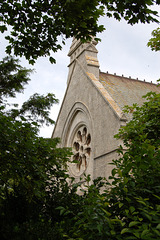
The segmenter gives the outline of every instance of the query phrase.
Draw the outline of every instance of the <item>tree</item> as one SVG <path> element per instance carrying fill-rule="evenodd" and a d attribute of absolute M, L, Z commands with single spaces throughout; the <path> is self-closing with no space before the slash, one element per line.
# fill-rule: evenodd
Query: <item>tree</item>
<path fill-rule="evenodd" d="M 17 104 L 10 104 L 7 97 L 11 96 L 15 97 L 17 92 L 22 92 L 26 83 L 30 80 L 29 75 L 32 72 L 20 66 L 18 60 L 10 57 L 0 62 L 0 134 L 0 223 L 0 232 L 1 238 L 6 240 L 11 239 L 15 240 L 22 239 L 53 239 L 53 236 L 57 234 L 57 222 L 63 219 L 56 207 L 72 203 L 72 198 L 76 199 L 75 190 L 70 188 L 66 180 L 68 176 L 66 173 L 66 165 L 70 154 L 70 150 L 65 148 L 61 149 L 57 147 L 59 139 L 45 139 L 38 136 L 39 126 L 44 123 L 53 123 L 53 120 L 49 118 L 49 110 L 53 104 L 58 101 L 52 93 L 46 96 L 42 96 L 35 94 L 19 108 Z"/>
<path fill-rule="evenodd" d="M 152 38 L 149 40 L 148 45 L 148 46 L 152 48 L 150 49 L 153 51 L 160 51 L 160 28 L 158 28 L 153 31 L 152 32 Z"/>
<path fill-rule="evenodd" d="M 123 18 L 130 24 L 134 24 L 139 22 L 146 23 L 153 22 L 158 22 L 158 13 L 150 8 L 155 4 L 160 5 L 160 0 L 145 0 L 141 1 L 137 0 L 118 0 L 120 1 L 105 0 L 101 1 L 97 0 L 62 0 L 58 1 L 48 0 L 44 1 L 42 0 L 6 0 L 0 2 L 0 19 L 1 23 L 0 30 L 2 33 L 8 30 L 10 35 L 4 37 L 10 42 L 5 51 L 10 54 L 13 49 L 14 55 L 25 56 L 32 65 L 39 56 L 50 56 L 50 61 L 55 63 L 55 59 L 51 55 L 52 51 L 55 52 L 62 48 L 62 45 L 59 39 L 61 36 L 63 44 L 66 38 L 75 36 L 77 39 L 86 40 L 90 39 L 91 36 L 96 36 L 96 33 L 104 31 L 104 26 L 98 24 L 99 17 L 105 15 L 108 17 L 113 17 L 119 20 Z"/>
<path fill-rule="evenodd" d="M 146 239 L 148 240 L 160 238 L 160 153 L 160 94 L 153 93 L 149 93 L 145 96 L 147 101 L 140 107 L 136 105 L 132 107 L 127 107 L 125 111 L 131 111 L 133 114 L 133 119 L 125 126 L 121 127 L 116 137 L 122 139 L 124 143 L 124 147 L 121 146 L 119 150 L 120 158 L 113 161 L 114 168 L 110 177 L 110 182 L 94 180 L 94 184 L 89 186 L 82 197 L 80 208 L 78 214 L 72 214 L 74 218 L 67 220 L 71 222 L 69 228 L 62 222 L 61 228 L 64 230 L 64 239 L 84 240 L 107 239 L 113 240 L 132 239 Z M 66 216 L 69 212 L 62 209 Z"/>

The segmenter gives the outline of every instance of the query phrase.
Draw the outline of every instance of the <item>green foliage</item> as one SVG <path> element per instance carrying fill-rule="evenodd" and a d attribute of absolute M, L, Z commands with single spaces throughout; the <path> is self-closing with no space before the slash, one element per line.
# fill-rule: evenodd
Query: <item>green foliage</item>
<path fill-rule="evenodd" d="M 10 42 L 5 51 L 10 54 L 14 49 L 14 55 L 25 56 L 32 65 L 39 56 L 50 56 L 52 51 L 56 52 L 61 49 L 65 39 L 74 36 L 78 39 L 85 40 L 90 40 L 91 36 L 96 36 L 96 33 L 104 31 L 104 26 L 98 24 L 99 17 L 105 15 L 108 17 L 113 17 L 119 20 L 123 18 L 130 24 L 134 24 L 138 22 L 147 23 L 154 21 L 154 22 L 158 22 L 157 17 L 158 13 L 150 8 L 155 4 L 159 5 L 160 1 L 148 0 L 125 0 L 114 1 L 112 0 L 80 0 L 61 0 L 57 1 L 49 0 L 44 1 L 40 0 L 15 0 L 9 1 L 5 0 L 0 2 L 0 9 L 1 7 L 0 18 L 1 23 L 0 30 L 2 33 L 10 29 L 9 35 L 5 38 Z M 55 63 L 55 59 L 51 56 L 49 59 L 51 63 Z M 59 35 L 62 39 L 62 45 L 59 40 Z"/>
<path fill-rule="evenodd" d="M 121 18 L 124 18 L 128 23 L 133 25 L 134 24 L 139 22 L 139 21 L 143 23 L 148 23 L 153 21 L 158 22 L 157 18 L 158 14 L 156 11 L 151 10 L 150 6 L 151 7 L 154 4 L 160 4 L 159 1 L 155 1 L 157 2 L 150 0 L 148 1 L 144 0 L 140 1 L 126 0 L 112 1 L 114 0 L 103 0 L 105 1 L 100 1 L 106 6 L 107 10 L 107 16 L 116 18 L 117 20 L 121 20 Z"/>
<path fill-rule="evenodd" d="M 0 61 L 0 101 L 2 101 L 2 97 L 15 97 L 15 94 L 18 92 L 23 92 L 24 88 L 24 85 L 27 84 L 30 79 L 29 78 L 29 74 L 33 71 L 30 69 L 26 69 L 22 67 L 19 64 L 19 60 L 12 57 L 7 57 Z"/>
<path fill-rule="evenodd" d="M 120 170 L 122 171 L 122 176 L 124 173 L 127 178 L 130 177 L 132 180 L 132 174 L 134 180 L 136 183 L 136 189 L 142 192 L 143 190 L 143 196 L 149 197 L 149 190 L 153 191 L 154 189 L 154 194 L 159 194 L 159 187 L 160 171 L 159 173 L 160 163 L 159 161 L 160 157 L 160 148 L 159 150 L 160 143 L 160 126 L 159 122 L 160 116 L 160 95 L 155 93 L 148 93 L 146 96 L 147 100 L 142 107 L 135 106 L 127 109 L 127 111 L 133 111 L 133 118 L 127 125 L 120 129 L 119 133 L 117 136 L 118 138 L 122 138 L 127 150 L 123 153 L 123 157 L 116 161 L 116 165 L 121 164 Z M 145 193 L 145 189 L 147 189 L 147 193 Z M 123 163 L 120 162 L 123 161 Z"/>
<path fill-rule="evenodd" d="M 160 149 L 159 151 L 160 141 L 159 135 L 160 127 L 160 94 L 150 92 L 145 97 L 147 101 L 140 107 L 135 105 L 132 107 L 127 107 L 126 111 L 130 111 L 134 114 L 132 120 L 119 130 L 119 134 L 115 137 L 123 139 L 124 147 L 119 149 L 120 158 L 112 162 L 117 166 L 113 169 L 111 178 L 112 182 L 112 188 L 110 192 L 108 192 L 109 196 L 111 213 L 116 215 L 121 221 L 124 226 L 121 229 L 121 234 L 123 234 L 126 239 L 159 239 L 160 233 L 158 224 L 160 220 L 160 196 Z"/>
<path fill-rule="evenodd" d="M 5 98 L 10 97 L 16 98 L 16 93 L 20 93 L 24 91 L 24 86 L 26 83 L 27 85 L 30 80 L 29 76 L 33 71 L 34 70 L 24 68 L 19 64 L 19 60 L 9 56 L 10 57 L 6 57 L 1 61 L 0 62 L 0 102 L 3 107 L 6 107 L 6 105 L 10 105 Z M 23 121 L 24 117 L 27 117 L 28 121 L 36 121 L 37 123 L 44 124 L 53 124 L 54 122 L 49 116 L 50 110 L 53 104 L 58 103 L 58 99 L 55 98 L 55 95 L 50 93 L 45 96 L 36 93 L 32 96 L 31 96 L 29 100 L 23 103 L 20 109 L 18 109 L 18 104 L 14 104 L 14 109 L 12 104 L 12 109 L 9 110 L 7 114 L 11 117 L 15 119 L 17 117 L 21 118 Z"/>
<path fill-rule="evenodd" d="M 153 31 L 152 32 L 152 38 L 149 40 L 148 45 L 150 48 L 151 46 L 152 51 L 160 51 L 160 28 L 158 28 Z"/>
<path fill-rule="evenodd" d="M 58 101 L 55 97 L 55 95 L 50 93 L 46 95 L 46 96 L 35 93 L 34 95 L 30 97 L 28 101 L 24 102 L 19 110 L 17 109 L 12 109 L 10 112 L 11 116 L 15 118 L 16 117 L 18 116 L 19 117 L 22 119 L 25 117 L 23 116 L 27 116 L 28 120 L 32 121 L 36 121 L 37 123 L 44 124 L 44 123 L 47 125 L 52 124 L 55 122 L 49 116 L 50 110 L 53 104 L 58 103 Z"/>
<path fill-rule="evenodd" d="M 30 70 L 23 69 L 18 63 L 17 59 L 9 58 L 5 58 L 0 64 L 1 93 L 0 120 L 0 233 L 1 239 L 7 240 L 11 239 L 16 240 L 21 239 L 32 240 L 37 239 L 41 240 L 52 239 L 58 239 L 59 231 L 56 223 L 63 220 L 59 213 L 58 206 L 67 206 L 67 204 L 72 204 L 73 199 L 77 198 L 74 187 L 71 190 L 66 180 L 68 176 L 66 173 L 67 162 L 70 155 L 70 150 L 66 148 L 62 149 L 57 147 L 60 139 L 45 139 L 38 136 L 39 128 L 40 124 L 52 122 L 49 116 L 49 110 L 53 103 L 57 102 L 53 94 L 48 94 L 46 97 L 35 94 L 26 102 L 22 106 L 20 109 L 8 103 L 6 97 L 9 96 L 15 97 L 16 92 L 21 92 L 26 84 L 29 80 L 29 76 Z M 9 105 L 11 109 L 8 108 Z"/>
<path fill-rule="evenodd" d="M 15 0 L 10 2 L 6 1 L 1 2 L 1 11 L 0 20 L 2 23 L 1 32 L 4 32 L 11 25 L 11 30 L 10 35 L 5 38 L 9 41 L 9 45 L 7 47 L 7 53 L 10 54 L 12 49 L 14 49 L 14 55 L 25 56 L 32 65 L 38 57 L 43 56 L 50 56 L 51 51 L 55 52 L 62 48 L 60 41 L 58 41 L 58 37 L 62 35 L 62 43 L 64 43 L 64 37 L 70 37 L 75 36 L 79 38 L 86 39 L 90 38 L 90 35 L 95 35 L 96 32 L 100 32 L 104 29 L 102 26 L 98 26 L 98 20 L 99 16 L 103 15 L 103 11 L 102 7 L 98 6 L 98 1 L 96 0 L 91 1 L 87 0 L 79 1 L 76 0 L 70 1 L 63 0 L 59 1 L 41 1 Z M 53 57 L 50 57 L 50 61 L 53 62 L 55 61 Z"/>

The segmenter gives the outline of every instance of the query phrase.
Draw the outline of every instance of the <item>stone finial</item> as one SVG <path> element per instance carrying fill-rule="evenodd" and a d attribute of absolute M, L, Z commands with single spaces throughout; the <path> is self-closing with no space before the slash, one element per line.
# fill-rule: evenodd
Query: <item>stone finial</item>
<path fill-rule="evenodd" d="M 77 40 L 74 36 L 72 42 L 68 55 L 71 59 L 70 58 L 71 62 L 76 58 L 74 57 L 76 57 L 83 51 L 85 50 L 88 45 L 93 44 L 95 46 L 97 45 L 97 41 L 92 37 L 92 40 L 89 42 L 82 43 L 80 39 Z"/>
<path fill-rule="evenodd" d="M 67 83 L 71 82 L 70 81 L 70 79 L 74 70 L 74 65 L 75 65 L 77 61 L 81 66 L 85 72 L 93 73 L 98 79 L 99 77 L 99 63 L 97 58 L 97 54 L 98 52 L 96 48 L 97 42 L 93 37 L 89 43 L 89 41 L 84 43 L 83 43 L 75 38 L 73 38 L 72 42 L 68 55 L 70 58 L 69 71 Z"/>

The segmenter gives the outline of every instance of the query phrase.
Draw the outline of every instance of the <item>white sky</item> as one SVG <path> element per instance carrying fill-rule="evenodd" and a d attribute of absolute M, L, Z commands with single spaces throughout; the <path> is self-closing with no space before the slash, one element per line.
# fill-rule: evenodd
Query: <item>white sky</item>
<path fill-rule="evenodd" d="M 99 21 L 106 26 L 106 30 L 97 36 L 101 38 L 101 42 L 97 44 L 98 54 L 98 58 L 100 65 L 100 70 L 104 72 L 108 71 L 110 73 L 119 75 L 123 75 L 127 77 L 137 78 L 141 80 L 152 81 L 156 83 L 156 80 L 160 78 L 160 52 L 153 52 L 147 47 L 147 43 L 151 35 L 152 30 L 153 30 L 159 26 L 156 24 L 139 24 L 132 26 L 129 25 L 124 21 L 119 22 L 113 19 L 108 19 L 104 18 Z M 26 88 L 24 93 L 17 96 L 16 102 L 21 103 L 29 98 L 33 94 L 36 92 L 42 94 L 50 92 L 54 93 L 61 103 L 65 92 L 68 70 L 67 66 L 69 63 L 69 57 L 67 57 L 72 40 L 73 39 L 68 39 L 62 51 L 60 51 L 54 55 L 57 62 L 56 64 L 50 64 L 47 58 L 39 58 L 34 66 L 29 65 L 25 59 L 22 59 L 21 65 L 31 68 L 35 68 L 36 72 L 30 76 L 32 80 Z M 44 137 L 50 137 L 52 133 L 54 126 L 50 126 L 41 129 L 40 135 Z M 5 56 L 5 43 L 3 35 L 1 35 L 0 44 L 0 59 Z M 51 113 L 52 117 L 55 121 L 61 104 L 53 106 Z"/>

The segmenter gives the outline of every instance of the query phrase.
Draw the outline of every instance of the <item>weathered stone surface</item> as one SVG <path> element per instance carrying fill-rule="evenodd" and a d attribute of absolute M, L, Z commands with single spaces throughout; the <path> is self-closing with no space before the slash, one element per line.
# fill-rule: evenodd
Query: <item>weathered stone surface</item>
<path fill-rule="evenodd" d="M 61 146 L 72 147 L 74 154 L 71 159 L 78 162 L 69 165 L 69 171 L 70 175 L 75 177 L 77 181 L 83 176 L 84 172 L 91 175 L 92 179 L 99 176 L 108 177 L 110 174 L 112 167 L 109 163 L 114 159 L 118 157 L 116 151 L 121 142 L 120 140 L 116 140 L 114 136 L 118 131 L 120 127 L 126 123 L 128 117 L 123 114 L 122 107 L 128 102 L 141 102 L 141 96 L 151 90 L 160 91 L 155 84 L 143 83 L 142 82 L 128 78 L 120 77 L 105 73 L 100 73 L 99 69 L 99 65 L 97 57 L 98 52 L 95 46 L 96 44 L 94 40 L 90 43 L 83 44 L 75 39 L 74 38 L 69 54 L 70 58 L 69 71 L 67 83 L 67 87 L 65 95 L 53 133 L 52 137 L 61 137 Z M 87 146 L 87 136 L 90 136 L 90 141 Z M 140 87 L 143 84 L 143 90 L 141 95 Z M 134 91 L 132 91 L 132 87 L 134 87 Z M 81 133 L 81 137 L 77 135 Z M 137 90 L 136 87 L 136 81 L 137 83 Z"/>

